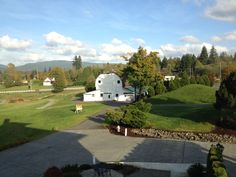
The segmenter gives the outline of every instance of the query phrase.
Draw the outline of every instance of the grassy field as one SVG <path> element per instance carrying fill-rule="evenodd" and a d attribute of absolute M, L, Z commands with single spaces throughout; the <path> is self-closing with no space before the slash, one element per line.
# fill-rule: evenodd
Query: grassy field
<path fill-rule="evenodd" d="M 202 85 L 192 84 L 193 85 L 188 85 L 178 89 L 174 91 L 169 92 L 159 96 L 155 96 L 148 101 L 154 104 L 171 104 L 175 103 L 192 104 L 199 104 L 210 103 L 210 104 L 215 102 L 215 88 Z"/>
<path fill-rule="evenodd" d="M 44 136 L 59 130 L 65 129 L 84 121 L 87 117 L 99 112 L 105 109 L 109 109 L 109 106 L 101 103 L 83 103 L 83 112 L 78 114 L 73 113 L 75 103 L 73 101 L 77 92 L 67 91 L 69 92 L 58 93 L 60 94 L 46 93 L 37 94 L 35 93 L 12 94 L 6 95 L 0 95 L 0 149 L 3 149 L 36 139 Z"/>
<path fill-rule="evenodd" d="M 218 111 L 214 109 L 213 104 L 215 99 L 214 95 L 215 91 L 213 88 L 200 85 L 190 85 L 183 87 L 174 91 L 166 93 L 162 95 L 154 97 L 149 99 L 148 102 L 152 103 L 152 111 L 148 115 L 148 119 L 150 126 L 157 128 L 176 131 L 187 131 L 204 132 L 208 132 L 214 129 L 215 125 L 214 124 L 219 115 Z"/>

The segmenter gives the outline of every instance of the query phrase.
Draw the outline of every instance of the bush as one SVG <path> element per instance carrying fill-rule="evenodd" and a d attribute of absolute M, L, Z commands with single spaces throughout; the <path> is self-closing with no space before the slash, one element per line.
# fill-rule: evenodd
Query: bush
<path fill-rule="evenodd" d="M 88 92 L 92 91 L 96 89 L 95 86 L 94 82 L 88 82 L 87 84 L 86 82 L 85 88 L 86 92 Z"/>
<path fill-rule="evenodd" d="M 225 167 L 225 165 L 223 163 L 223 155 L 222 155 L 224 147 L 220 144 L 216 144 L 218 145 L 212 145 L 209 151 L 207 159 L 207 173 L 208 177 L 227 177 L 227 173 Z"/>
<path fill-rule="evenodd" d="M 191 165 L 187 171 L 189 177 L 205 177 L 206 168 L 201 164 L 200 163 L 196 163 L 196 164 Z"/>
<path fill-rule="evenodd" d="M 150 112 L 152 108 L 152 104 L 144 102 L 145 101 L 141 100 L 139 101 L 134 103 L 133 105 L 139 110 L 143 112 Z"/>
<path fill-rule="evenodd" d="M 124 113 L 123 118 L 122 118 L 120 123 L 122 124 L 120 125 L 124 125 L 130 127 L 136 128 L 140 128 L 145 126 L 147 117 L 146 116 L 142 111 L 135 109 L 126 109 L 126 111 L 124 111 Z"/>
<path fill-rule="evenodd" d="M 163 81 L 157 81 L 156 85 L 154 86 L 155 94 L 156 95 L 158 95 L 166 92 L 166 88 Z"/>
<path fill-rule="evenodd" d="M 151 97 L 155 95 L 155 91 L 153 87 L 151 86 L 149 86 L 147 92 L 148 90 L 148 97 Z"/>
<path fill-rule="evenodd" d="M 62 171 L 58 168 L 54 166 L 55 167 L 48 168 L 44 174 L 44 177 L 62 177 L 63 175 Z"/>
<path fill-rule="evenodd" d="M 106 121 L 111 124 L 114 125 L 121 125 L 129 127 L 138 128 L 145 127 L 147 118 L 144 112 L 149 112 L 151 109 L 151 105 L 150 103 L 146 103 L 142 100 L 139 101 L 133 104 L 126 106 L 122 106 L 121 108 L 114 111 L 108 112 L 106 114 Z"/>

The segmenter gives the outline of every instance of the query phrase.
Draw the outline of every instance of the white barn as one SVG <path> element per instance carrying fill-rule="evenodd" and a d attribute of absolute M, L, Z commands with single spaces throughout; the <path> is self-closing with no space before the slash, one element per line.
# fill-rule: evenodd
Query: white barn
<path fill-rule="evenodd" d="M 120 77 L 114 73 L 111 73 L 107 74 L 100 74 L 97 78 L 95 82 L 95 84 L 96 90 L 89 92 L 83 94 L 83 100 L 86 101 L 113 101 L 130 102 L 134 101 L 134 93 L 131 91 L 127 89 L 123 88 L 122 81 Z"/>
<path fill-rule="evenodd" d="M 52 84 L 55 80 L 55 78 L 51 78 L 47 77 L 43 82 L 43 86 L 52 86 Z"/>

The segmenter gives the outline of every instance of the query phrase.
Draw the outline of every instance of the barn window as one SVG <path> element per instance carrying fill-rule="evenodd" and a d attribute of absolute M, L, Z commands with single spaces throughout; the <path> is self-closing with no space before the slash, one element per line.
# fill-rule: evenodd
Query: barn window
<path fill-rule="evenodd" d="M 116 97 L 120 96 L 118 95 L 120 94 L 116 94 Z"/>
<path fill-rule="evenodd" d="M 117 80 L 117 84 L 120 84 L 120 80 Z"/>
<path fill-rule="evenodd" d="M 110 95 L 108 95 L 109 100 L 110 99 Z"/>
<path fill-rule="evenodd" d="M 92 97 L 95 97 L 94 93 L 93 95 L 92 93 Z"/>
<path fill-rule="evenodd" d="M 101 92 L 100 97 L 103 97 L 103 94 Z"/>
<path fill-rule="evenodd" d="M 98 83 L 101 83 L 101 80 L 98 80 Z"/>

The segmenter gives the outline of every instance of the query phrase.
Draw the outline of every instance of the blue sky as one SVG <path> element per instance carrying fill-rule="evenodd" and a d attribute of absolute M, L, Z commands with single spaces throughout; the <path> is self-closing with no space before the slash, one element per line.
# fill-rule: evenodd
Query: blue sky
<path fill-rule="evenodd" d="M 63 60 L 71 60 L 74 55 L 81 55 L 84 61 L 99 62 L 122 62 L 121 55 L 129 55 L 137 50 L 138 46 L 143 46 L 149 51 L 158 51 L 161 57 L 166 56 L 179 56 L 185 53 L 193 53 L 198 54 L 202 46 L 205 45 L 210 49 L 211 45 L 215 45 L 219 52 L 225 51 L 232 53 L 236 51 L 236 0 L 144 0 L 68 0 L 23 0 L 19 1 L 15 0 L 0 0 L 0 19 L 1 23 L 0 34 L 0 63 L 5 64 L 12 62 L 17 65 L 31 62 L 60 59 Z"/>

